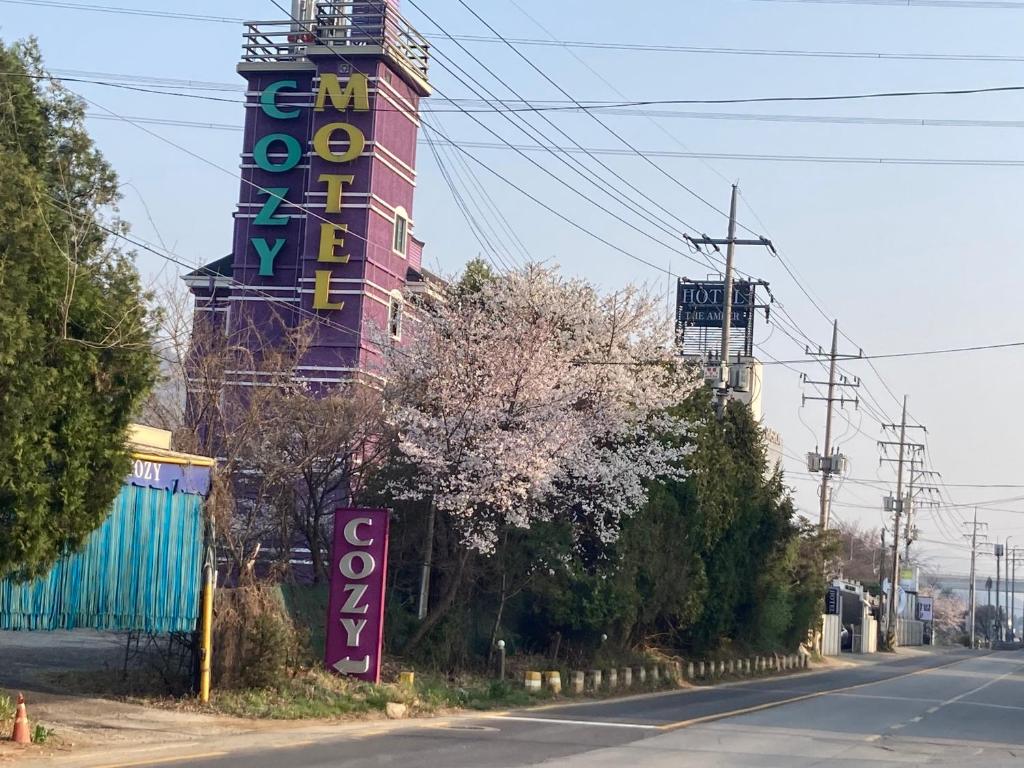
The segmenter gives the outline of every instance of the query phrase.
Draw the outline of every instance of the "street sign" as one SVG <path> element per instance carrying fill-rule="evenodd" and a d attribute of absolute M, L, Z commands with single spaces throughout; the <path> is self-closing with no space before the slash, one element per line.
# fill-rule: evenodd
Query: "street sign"
<path fill-rule="evenodd" d="M 325 659 L 326 668 L 376 684 L 380 679 L 381 656 L 389 526 L 389 509 L 342 508 L 335 512 Z"/>

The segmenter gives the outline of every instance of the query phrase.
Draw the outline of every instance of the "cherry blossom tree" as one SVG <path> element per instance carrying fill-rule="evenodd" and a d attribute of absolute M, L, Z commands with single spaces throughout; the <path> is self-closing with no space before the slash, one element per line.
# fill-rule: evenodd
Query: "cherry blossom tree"
<path fill-rule="evenodd" d="M 621 521 L 646 502 L 648 482 L 658 478 L 682 478 L 685 449 L 676 446 L 688 427 L 683 420 L 668 414 L 697 384 L 673 347 L 671 327 L 661 315 L 661 301 L 634 287 L 604 296 L 587 282 L 562 278 L 553 268 L 535 265 L 482 281 L 471 291 L 453 291 L 449 299 L 417 315 L 404 345 L 385 348 L 383 374 L 388 383 L 385 395 L 401 458 L 411 467 L 391 489 L 398 499 L 423 499 L 429 503 L 420 627 L 409 643 L 414 646 L 454 603 L 465 565 L 473 554 L 492 554 L 502 530 L 552 521 L 570 522 L 575 533 L 593 535 L 608 544 L 616 539 Z M 459 552 L 440 599 L 428 615 L 425 610 L 436 518 L 441 517 L 455 531 Z"/>

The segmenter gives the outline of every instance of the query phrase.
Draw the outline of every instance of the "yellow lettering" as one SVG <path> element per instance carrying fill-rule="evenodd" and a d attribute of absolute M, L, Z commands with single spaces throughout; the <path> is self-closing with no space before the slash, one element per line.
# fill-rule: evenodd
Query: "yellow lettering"
<path fill-rule="evenodd" d="M 339 310 L 343 308 L 345 302 L 331 302 L 329 298 L 331 273 L 331 270 L 317 270 L 315 274 L 315 286 L 313 306 L 314 310 Z"/>
<path fill-rule="evenodd" d="M 353 73 L 347 83 L 343 91 L 337 74 L 326 73 L 321 76 L 315 104 L 315 112 L 323 112 L 328 98 L 333 108 L 340 112 L 347 110 L 354 98 L 355 104 L 355 111 L 361 112 L 369 111 L 368 79 L 364 73 Z"/>
<path fill-rule="evenodd" d="M 318 156 L 327 161 L 339 163 L 349 162 L 359 157 L 365 148 L 365 136 L 361 130 L 355 126 L 348 123 L 338 122 L 325 125 L 316 132 L 313 139 L 313 147 Z M 331 150 L 330 145 L 333 140 L 334 134 L 338 131 L 344 131 L 348 136 L 349 147 L 344 153 L 338 153 Z"/>
<path fill-rule="evenodd" d="M 352 184 L 354 180 L 354 176 L 350 174 L 345 175 L 337 174 L 321 174 L 318 179 L 319 183 L 327 183 L 327 200 L 325 212 L 330 213 L 337 213 L 341 211 L 343 207 L 343 185 L 348 184 Z"/>
<path fill-rule="evenodd" d="M 321 223 L 320 243 L 318 261 L 333 263 L 349 263 L 349 254 L 340 255 L 335 252 L 336 247 L 344 245 L 344 235 L 347 231 L 347 225 L 343 224 Z"/>

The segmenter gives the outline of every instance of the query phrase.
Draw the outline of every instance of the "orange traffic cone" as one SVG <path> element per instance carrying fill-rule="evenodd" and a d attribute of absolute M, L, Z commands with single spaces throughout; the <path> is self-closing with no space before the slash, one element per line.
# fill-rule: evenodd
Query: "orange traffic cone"
<path fill-rule="evenodd" d="M 31 743 L 31 738 L 24 696 L 19 692 L 17 706 L 12 736 L 12 740 L 16 743 L 25 744 Z"/>

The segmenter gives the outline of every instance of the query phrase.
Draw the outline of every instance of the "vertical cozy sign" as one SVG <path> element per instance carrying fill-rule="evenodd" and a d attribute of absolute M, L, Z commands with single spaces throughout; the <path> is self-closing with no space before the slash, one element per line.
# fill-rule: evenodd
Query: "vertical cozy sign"
<path fill-rule="evenodd" d="M 389 509 L 342 508 L 335 512 L 325 659 L 327 669 L 377 684 L 380 676 L 389 525 Z"/>

